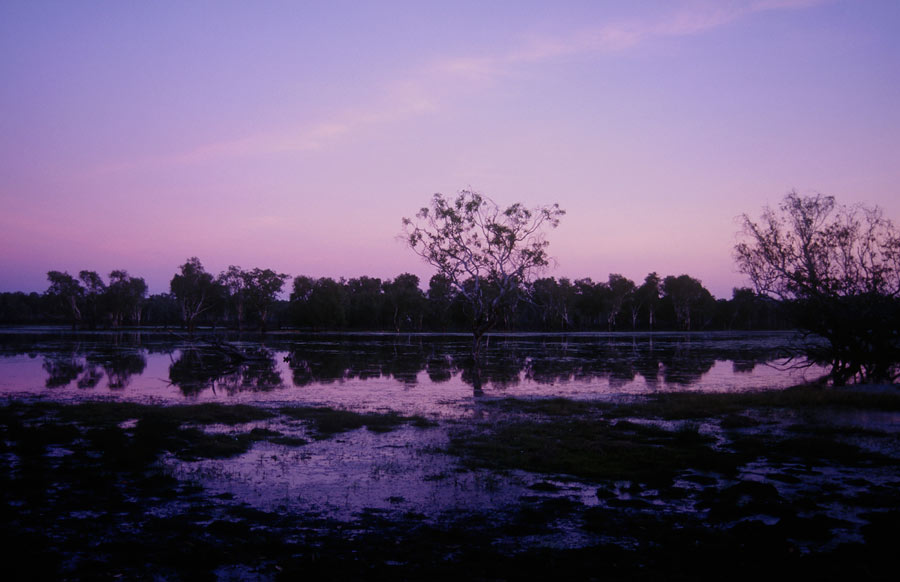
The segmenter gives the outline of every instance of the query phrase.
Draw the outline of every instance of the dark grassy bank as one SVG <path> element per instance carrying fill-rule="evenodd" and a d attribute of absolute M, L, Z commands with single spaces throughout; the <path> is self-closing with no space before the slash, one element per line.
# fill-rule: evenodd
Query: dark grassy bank
<path fill-rule="evenodd" d="M 900 517 L 900 462 L 895 429 L 821 422 L 821 415 L 840 409 L 880 415 L 900 410 L 898 394 L 800 389 L 781 392 L 728 395 L 673 394 L 620 406 L 562 400 L 482 400 L 483 420 L 448 423 L 450 447 L 465 467 L 489 469 L 500 487 L 511 470 L 536 474 L 531 491 L 514 506 L 490 511 L 430 515 L 370 510 L 347 522 L 312 512 L 255 510 L 226 495 L 212 496 L 196 485 L 171 478 L 157 461 L 165 455 L 185 460 L 234 457 L 262 441 L 294 447 L 362 428 L 377 432 L 433 424 L 423 418 L 306 407 L 271 409 L 213 404 L 166 407 L 108 402 L 76 404 L 10 401 L 0 408 L 0 447 L 5 579 L 385 579 L 647 579 L 750 578 L 780 574 L 827 579 L 892 579 L 894 531 Z M 566 532 L 559 543 L 532 544 L 528 541 L 549 531 Z M 588 503 L 574 492 L 585 483 L 596 490 L 596 500 Z M 291 432 L 272 428 L 297 425 Z"/>

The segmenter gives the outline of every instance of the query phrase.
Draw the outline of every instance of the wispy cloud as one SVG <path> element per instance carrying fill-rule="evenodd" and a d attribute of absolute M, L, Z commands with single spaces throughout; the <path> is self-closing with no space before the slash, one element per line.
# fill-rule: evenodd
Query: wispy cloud
<path fill-rule="evenodd" d="M 533 37 L 504 52 L 473 56 L 457 56 L 436 61 L 402 80 L 385 84 L 373 100 L 339 112 L 327 119 L 304 126 L 276 130 L 203 145 L 176 154 L 135 160 L 104 167 L 100 173 L 115 172 L 144 167 L 192 165 L 216 160 L 283 153 L 321 150 L 365 128 L 436 111 L 453 91 L 447 88 L 459 86 L 461 82 L 493 83 L 513 74 L 518 68 L 581 55 L 608 55 L 628 50 L 655 39 L 697 35 L 762 12 L 807 9 L 833 0 L 702 0 L 686 2 L 664 15 L 631 21 L 610 22 L 573 31 L 567 35 Z"/>
<path fill-rule="evenodd" d="M 600 55 L 621 52 L 657 38 L 697 35 L 731 23 L 759 12 L 806 9 L 832 0 L 758 0 L 751 2 L 739 2 L 723 0 L 690 2 L 663 16 L 641 20 L 612 22 L 598 26 L 581 29 L 564 36 L 535 38 L 503 54 L 450 58 L 435 64 L 435 69 L 450 74 L 456 74 L 483 79 L 508 75 L 512 67 L 539 63 L 572 56 L 596 54 Z"/>
<path fill-rule="evenodd" d="M 323 150 L 339 140 L 365 128 L 435 111 L 438 107 L 435 95 L 428 89 L 429 84 L 419 77 L 405 80 L 385 84 L 380 90 L 376 99 L 352 108 L 347 108 L 319 122 L 258 133 L 229 140 L 216 141 L 169 155 L 152 156 L 106 165 L 95 170 L 91 175 L 104 175 L 146 168 L 188 166 L 222 160 L 296 152 L 300 153 Z"/>

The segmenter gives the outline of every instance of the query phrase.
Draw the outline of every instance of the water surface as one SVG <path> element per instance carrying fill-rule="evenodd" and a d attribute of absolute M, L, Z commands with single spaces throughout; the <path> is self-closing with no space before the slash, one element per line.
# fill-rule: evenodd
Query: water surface
<path fill-rule="evenodd" d="M 560 396 L 582 399 L 614 399 L 661 392 L 682 391 L 714 392 L 784 388 L 818 376 L 821 369 L 790 366 L 803 360 L 788 361 L 789 353 L 799 347 L 798 335 L 783 332 L 679 333 L 506 334 L 489 336 L 483 364 L 474 366 L 469 355 L 470 337 L 463 334 L 319 334 L 275 333 L 264 336 L 206 332 L 192 338 L 163 331 L 77 332 L 46 328 L 8 328 L 0 331 L 0 395 L 74 400 L 97 397 L 173 403 L 205 401 L 267 403 L 296 402 L 452 416 L 477 396 Z"/>

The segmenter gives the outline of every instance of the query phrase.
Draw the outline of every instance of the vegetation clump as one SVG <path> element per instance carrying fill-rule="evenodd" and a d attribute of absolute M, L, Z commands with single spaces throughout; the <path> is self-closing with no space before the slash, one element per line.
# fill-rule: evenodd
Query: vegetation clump
<path fill-rule="evenodd" d="M 171 477 L 157 460 L 166 451 L 182 459 L 221 458 L 240 453 L 255 442 L 306 441 L 275 429 L 278 419 L 301 420 L 316 439 L 363 427 L 378 431 L 430 423 L 421 417 L 303 407 L 270 410 L 216 405 L 162 407 L 104 401 L 72 405 L 10 401 L 0 409 L 0 531 L 9 555 L 8 578 L 95 579 L 99 577 L 189 579 L 237 578 L 444 579 L 473 576 L 483 579 L 554 577 L 586 579 L 601 571 L 610 578 L 717 579 L 730 568 L 755 578 L 776 568 L 785 573 L 830 578 L 850 576 L 860 568 L 867 579 L 890 579 L 896 496 L 898 462 L 895 447 L 878 452 L 866 443 L 895 443 L 894 433 L 822 427 L 809 415 L 847 402 L 861 410 L 897 410 L 895 398 L 849 391 L 853 399 L 843 401 L 845 391 L 806 389 L 787 394 L 665 395 L 642 402 L 615 404 L 546 399 L 484 401 L 503 413 L 451 424 L 449 451 L 485 477 L 499 497 L 515 480 L 523 484 L 517 501 L 482 511 L 465 510 L 465 487 L 460 511 L 428 515 L 407 508 L 407 495 L 391 495 L 389 509 L 367 508 L 348 520 L 338 521 L 301 505 L 265 511 L 245 505 L 237 493 L 213 493 Z M 431 482 L 452 487 L 462 467 L 452 473 Z M 836 519 L 831 508 L 839 506 L 846 519 Z M 337 438 L 334 446 L 359 446 Z"/>
<path fill-rule="evenodd" d="M 309 422 L 316 433 L 316 438 L 327 438 L 335 434 L 365 427 L 372 432 L 388 432 L 404 424 L 411 424 L 419 428 L 434 426 L 433 422 L 421 416 L 404 416 L 392 411 L 382 413 L 374 412 L 361 413 L 352 411 L 321 407 L 313 407 L 293 406 L 280 408 L 280 413 L 288 417 Z"/>
<path fill-rule="evenodd" d="M 678 473 L 690 469 L 732 471 L 737 463 L 732 454 L 713 450 L 710 438 L 695 431 L 667 430 L 655 426 L 622 421 L 610 422 L 596 417 L 546 421 L 528 420 L 505 422 L 492 429 L 460 432 L 452 439 L 450 451 L 462 456 L 471 464 L 478 467 L 505 468 L 560 475 L 597 481 L 606 479 L 627 480 L 649 483 L 670 483 Z"/>
<path fill-rule="evenodd" d="M 665 394 L 621 404 L 556 399 L 502 399 L 484 404 L 504 410 L 508 415 L 468 429 L 459 429 L 452 437 L 450 450 L 473 466 L 523 470 L 593 480 L 626 480 L 644 483 L 669 483 L 692 472 L 715 472 L 728 479 L 744 464 L 760 458 L 776 464 L 803 463 L 832 463 L 853 467 L 894 465 L 897 460 L 878 451 L 865 449 L 851 441 L 853 437 L 890 438 L 889 434 L 871 429 L 827 428 L 799 420 L 782 429 L 769 426 L 758 418 L 771 418 L 774 410 L 798 412 L 827 409 L 900 410 L 900 393 L 871 393 L 815 387 L 800 387 L 788 390 L 726 394 Z M 699 431 L 699 421 L 721 432 L 717 439 L 708 431 Z"/>
<path fill-rule="evenodd" d="M 745 240 L 735 247 L 739 269 L 749 276 L 757 292 L 780 300 L 796 326 L 827 340 L 824 348 L 806 349 L 810 361 L 828 365 L 835 385 L 850 382 L 891 382 L 900 377 L 900 265 L 900 233 L 878 208 L 838 206 L 832 196 L 801 196 L 791 191 L 776 210 L 766 207 L 759 222 L 755 222 L 746 215 L 742 217 Z"/>

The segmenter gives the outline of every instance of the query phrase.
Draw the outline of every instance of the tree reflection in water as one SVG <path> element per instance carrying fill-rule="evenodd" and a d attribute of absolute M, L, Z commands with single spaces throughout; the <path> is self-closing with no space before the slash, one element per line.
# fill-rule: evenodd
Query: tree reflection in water
<path fill-rule="evenodd" d="M 133 376 L 139 376 L 144 372 L 147 362 L 142 352 L 137 350 L 98 350 L 88 352 L 78 347 L 74 352 L 62 354 L 52 354 L 44 356 L 43 368 L 48 374 L 45 384 L 48 388 L 64 387 L 75 381 L 78 388 L 87 389 L 96 388 L 105 374 L 108 380 L 107 387 L 114 390 L 123 389 L 129 385 Z"/>
<path fill-rule="evenodd" d="M 194 396 L 207 389 L 211 389 L 215 393 L 221 390 L 230 395 L 247 391 L 252 392 L 267 391 L 283 386 L 283 380 L 272 352 L 263 347 L 258 347 L 231 352 L 213 347 L 188 347 L 181 350 L 178 357 L 173 360 L 169 368 L 169 381 L 178 387 L 185 396 Z"/>
<path fill-rule="evenodd" d="M 43 358 L 39 382 L 48 388 L 76 387 L 89 390 L 105 384 L 112 390 L 158 382 L 164 371 L 139 383 L 134 379 L 148 374 L 148 360 L 152 369 L 168 368 L 168 382 L 190 397 L 209 389 L 222 395 L 269 391 L 287 384 L 300 387 L 377 379 L 394 381 L 406 388 L 458 381 L 471 387 L 475 394 L 539 385 L 583 386 L 588 390 L 662 390 L 698 386 L 715 376 L 720 386 L 758 385 L 757 368 L 785 355 L 792 338 L 784 334 L 652 334 L 494 335 L 485 340 L 479 367 L 473 364 L 468 336 L 421 334 L 291 334 L 268 336 L 264 342 L 238 337 L 228 343 L 215 339 L 173 339 L 171 335 L 146 333 L 136 337 L 70 335 L 61 339 L 21 334 L 0 346 L 1 357 L 13 357 L 17 354 Z M 709 376 L 718 361 L 730 364 Z"/>
<path fill-rule="evenodd" d="M 104 374 L 102 367 L 89 363 L 83 375 L 78 378 L 77 384 L 78 388 L 87 389 L 95 388 L 103 378 Z"/>
<path fill-rule="evenodd" d="M 451 380 L 453 376 L 453 362 L 451 357 L 446 354 L 433 354 L 427 358 L 425 366 L 425 371 L 428 376 L 430 381 L 434 383 L 442 383 Z"/>
<path fill-rule="evenodd" d="M 480 365 L 476 366 L 465 343 L 432 336 L 405 337 L 402 342 L 392 343 L 387 338 L 371 339 L 331 337 L 328 342 L 305 342 L 293 349 L 288 358 L 295 387 L 374 378 L 392 378 L 410 385 L 415 384 L 420 373 L 425 372 L 429 381 L 435 383 L 446 382 L 457 376 L 478 394 L 487 386 L 500 390 L 513 387 L 525 380 L 541 384 L 559 384 L 573 381 L 582 383 L 603 382 L 614 388 L 623 386 L 642 378 L 651 389 L 660 385 L 687 386 L 695 384 L 719 361 L 730 359 L 740 363 L 741 369 L 750 369 L 775 357 L 771 349 L 739 346 L 730 349 L 717 346 L 696 345 L 688 338 L 655 342 L 652 336 L 581 337 L 575 340 L 564 337 L 541 341 L 540 337 L 496 336 L 487 342 Z"/>
<path fill-rule="evenodd" d="M 83 358 L 76 353 L 68 353 L 66 354 L 58 354 L 45 356 L 43 366 L 48 375 L 45 382 L 46 388 L 54 388 L 66 386 L 78 377 L 84 370 Z"/>
<path fill-rule="evenodd" d="M 121 353 L 118 352 L 109 354 L 106 358 L 99 362 L 106 374 L 108 379 L 108 387 L 111 389 L 124 389 L 130 384 L 133 376 L 142 374 L 147 364 L 146 359 L 142 353 L 138 352 Z M 92 362 L 93 357 L 88 357 L 88 364 Z"/>

